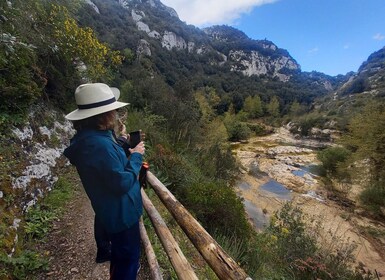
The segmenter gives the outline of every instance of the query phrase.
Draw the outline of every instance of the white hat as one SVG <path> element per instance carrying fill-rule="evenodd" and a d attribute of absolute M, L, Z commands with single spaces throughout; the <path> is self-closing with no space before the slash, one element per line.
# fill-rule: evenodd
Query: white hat
<path fill-rule="evenodd" d="M 120 95 L 119 89 L 111 87 L 105 84 L 101 83 L 90 83 L 78 86 L 75 92 L 75 98 L 78 109 L 72 112 L 65 116 L 66 119 L 73 120 L 80 120 L 103 113 L 117 109 L 124 106 L 129 105 L 129 103 L 125 103 L 117 101 Z"/>

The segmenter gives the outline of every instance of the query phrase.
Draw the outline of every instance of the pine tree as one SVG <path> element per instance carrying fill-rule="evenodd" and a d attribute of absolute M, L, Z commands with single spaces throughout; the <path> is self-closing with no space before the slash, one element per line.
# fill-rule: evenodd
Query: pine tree
<path fill-rule="evenodd" d="M 280 113 L 279 108 L 279 101 L 277 97 L 275 96 L 273 96 L 270 101 L 270 102 L 267 106 L 267 110 L 270 115 L 271 116 L 275 118 L 279 116 Z"/>
<path fill-rule="evenodd" d="M 369 165 L 371 178 L 372 182 L 380 183 L 380 185 L 385 186 L 385 108 L 385 104 L 371 103 L 364 108 L 363 112 L 355 116 L 350 123 L 348 136 L 344 137 L 343 141 L 347 146 L 353 149 L 355 160 L 363 160 Z"/>

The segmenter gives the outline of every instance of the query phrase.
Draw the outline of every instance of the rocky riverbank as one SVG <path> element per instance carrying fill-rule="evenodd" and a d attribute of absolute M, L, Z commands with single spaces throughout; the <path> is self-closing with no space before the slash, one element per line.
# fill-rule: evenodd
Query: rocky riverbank
<path fill-rule="evenodd" d="M 251 221 L 258 230 L 262 230 L 269 222 L 270 216 L 289 200 L 301 208 L 308 220 L 315 224 L 321 229 L 320 241 L 323 246 L 331 246 L 337 250 L 342 246 L 355 248 L 353 252 L 359 266 L 365 270 L 377 271 L 381 279 L 385 279 L 385 225 L 361 216 L 359 206 L 354 207 L 347 207 L 335 201 L 325 188 L 320 177 L 312 172 L 312 167 L 319 164 L 316 157 L 316 150 L 323 146 L 334 145 L 331 143 L 312 140 L 295 138 L 286 128 L 280 128 L 274 133 L 268 136 L 252 138 L 246 143 L 234 145 L 234 152 L 240 164 L 242 174 L 238 186 L 238 194 L 244 198 L 245 207 Z M 360 186 L 355 186 L 355 191 L 359 190 Z M 370 231 L 374 234 L 366 234 Z"/>

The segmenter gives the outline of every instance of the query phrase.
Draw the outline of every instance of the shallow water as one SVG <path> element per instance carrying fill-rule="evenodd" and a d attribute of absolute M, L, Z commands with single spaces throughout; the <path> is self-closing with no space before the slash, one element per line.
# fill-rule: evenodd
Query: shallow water
<path fill-rule="evenodd" d="M 267 216 L 263 213 L 262 209 L 255 206 L 251 201 L 245 200 L 242 202 L 244 203 L 245 209 L 248 215 L 251 219 L 253 223 L 253 224 L 257 229 L 261 230 L 265 228 L 269 225 L 269 220 Z"/>
<path fill-rule="evenodd" d="M 261 186 L 260 189 L 270 193 L 277 197 L 278 198 L 284 200 L 291 200 L 291 192 L 286 187 L 275 180 L 271 179 L 269 181 Z"/>
<path fill-rule="evenodd" d="M 295 170 L 291 171 L 293 175 L 299 176 L 300 177 L 304 177 L 304 175 L 308 173 L 309 172 L 307 172 L 304 170 L 298 169 L 300 170 Z"/>
<path fill-rule="evenodd" d="M 310 173 L 310 175 L 314 175 L 321 176 L 320 172 L 320 167 L 318 165 L 314 164 L 309 164 L 311 165 L 301 166 L 300 168 L 308 173 Z"/>
<path fill-rule="evenodd" d="M 311 164 L 311 165 L 302 166 L 301 165 L 299 170 L 293 170 L 292 173 L 293 174 L 300 177 L 304 177 L 307 173 L 308 174 L 313 177 L 314 176 L 320 176 L 319 172 L 320 173 L 318 165 Z"/>
<path fill-rule="evenodd" d="M 239 182 L 237 185 L 237 187 L 244 191 L 250 190 L 251 187 L 249 183 L 245 182 Z"/>

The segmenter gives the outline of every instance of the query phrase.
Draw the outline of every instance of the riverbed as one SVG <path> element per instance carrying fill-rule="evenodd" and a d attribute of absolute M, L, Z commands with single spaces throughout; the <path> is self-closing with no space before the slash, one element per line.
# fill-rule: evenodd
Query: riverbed
<path fill-rule="evenodd" d="M 312 140 L 295 138 L 286 128 L 278 128 L 276 132 L 268 136 L 251 138 L 247 143 L 234 145 L 233 151 L 240 165 L 242 175 L 237 185 L 237 194 L 243 198 L 245 209 L 251 222 L 257 231 L 263 231 L 269 223 L 271 215 L 289 201 L 301 208 L 307 220 L 319 223 L 321 231 L 320 240 L 324 246 L 336 246 L 340 244 L 353 244 L 357 246 L 354 252 L 357 262 L 363 267 L 372 271 L 376 270 L 381 275 L 380 279 L 385 279 L 385 237 L 381 236 L 385 231 L 385 225 L 363 217 L 350 209 L 342 207 L 335 202 L 327 198 L 327 192 L 317 171 L 318 160 L 316 155 L 321 146 L 333 145 L 333 143 L 320 142 Z M 376 239 L 370 238 L 361 234 L 363 229 L 375 229 L 381 235 Z M 353 186 L 358 193 L 360 186 Z"/>

